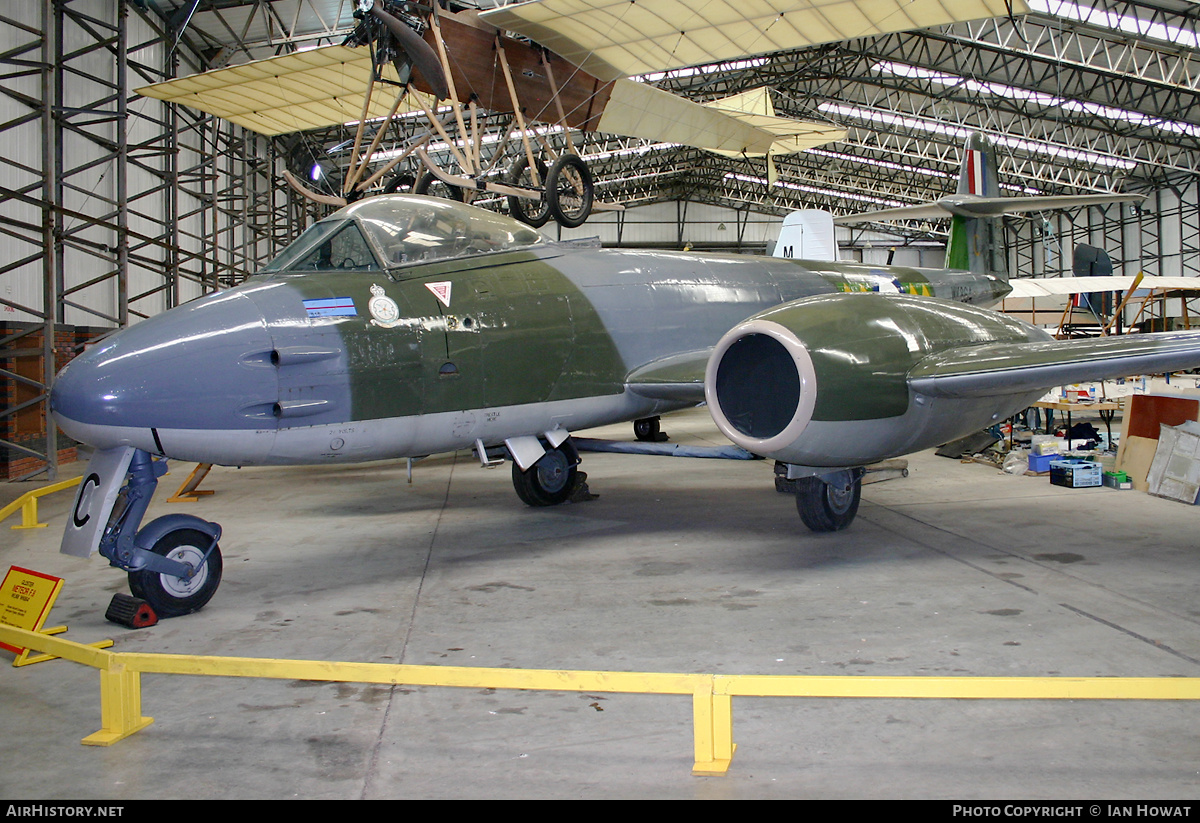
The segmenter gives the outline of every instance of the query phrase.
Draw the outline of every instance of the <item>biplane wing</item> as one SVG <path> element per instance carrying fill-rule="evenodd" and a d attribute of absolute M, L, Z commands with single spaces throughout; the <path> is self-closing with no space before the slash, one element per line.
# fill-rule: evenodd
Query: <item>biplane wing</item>
<path fill-rule="evenodd" d="M 480 13 L 481 19 L 498 27 L 524 35 L 598 78 L 609 80 L 701 64 L 725 61 L 837 41 L 1028 12 L 1025 0 L 758 0 L 750 4 L 741 0 L 709 0 L 701 5 L 686 0 L 533 0 Z"/>
<path fill-rule="evenodd" d="M 373 68 L 368 49 L 339 46 L 328 46 L 288 54 L 162 82 L 135 90 L 141 95 L 188 106 L 224 119 L 260 134 L 271 136 L 352 122 L 362 118 L 364 95 Z M 369 102 L 367 120 L 388 116 L 392 102 L 391 97 L 381 96 Z M 432 96 L 413 91 L 400 108 L 399 112 L 420 111 L 422 101 L 435 106 Z M 385 78 L 396 82 L 396 73 L 390 64 L 384 67 Z"/>
<path fill-rule="evenodd" d="M 757 156 L 792 153 L 840 139 L 846 135 L 844 130 L 831 125 L 761 114 L 733 105 L 721 106 L 722 101 L 700 104 L 650 85 L 626 79 L 613 81 L 611 94 L 597 125 L 597 131 L 666 142 L 672 142 L 736 156 Z"/>
<path fill-rule="evenodd" d="M 257 133 L 271 136 L 354 122 L 362 117 L 364 96 L 373 66 L 366 48 L 327 46 L 180 78 L 137 89 L 140 95 L 188 106 L 225 119 Z M 840 139 L 846 132 L 830 125 L 774 116 L 735 102 L 698 103 L 646 84 L 621 78 L 612 83 L 606 104 L 596 123 L 596 131 L 686 145 L 730 154 L 755 156 L 790 153 Z M 437 107 L 431 95 L 412 90 L 397 111 L 404 113 Z M 393 100 L 382 94 L 368 102 L 366 120 L 387 117 Z M 385 79 L 397 80 L 393 67 L 384 66 Z"/>
<path fill-rule="evenodd" d="M 678 0 L 534 0 L 465 17 L 459 29 L 473 52 L 491 36 L 480 31 L 512 31 L 534 41 L 600 81 L 590 94 L 587 108 L 601 110 L 597 119 L 588 115 L 584 128 L 740 155 L 786 154 L 841 138 L 844 132 L 831 126 L 783 118 L 761 107 L 762 91 L 752 104 L 743 98 L 700 104 L 626 78 L 643 73 L 727 60 L 821 43 L 1027 11 L 1021 0 L 774 0 L 749 5 L 731 0 L 708 2 L 699 11 Z M 369 49 L 329 46 L 159 83 L 136 90 L 144 96 L 185 104 L 268 136 L 353 122 L 364 118 L 363 103 L 372 69 Z M 367 102 L 366 119 L 387 117 L 393 101 L 384 96 Z M 398 111 L 421 111 L 424 101 L 405 100 Z M 461 87 L 458 92 L 487 101 L 495 95 Z"/>
<path fill-rule="evenodd" d="M 1131 291 L 1171 291 L 1196 290 L 1200 285 L 1195 277 L 1167 276 L 1145 276 L 1137 280 L 1127 276 L 1021 278 L 1009 280 L 1012 289 L 1005 299 L 1030 299 L 1056 296 L 1067 297 L 1084 293 Z"/>

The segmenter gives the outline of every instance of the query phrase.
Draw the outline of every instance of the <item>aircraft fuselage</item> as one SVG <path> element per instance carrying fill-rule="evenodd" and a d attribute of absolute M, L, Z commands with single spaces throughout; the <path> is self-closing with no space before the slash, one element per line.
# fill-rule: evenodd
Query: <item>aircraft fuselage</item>
<path fill-rule="evenodd" d="M 386 266 L 390 253 L 372 241 L 367 248 L 340 260 L 326 257 L 257 276 L 238 288 L 212 294 L 128 328 L 86 351 L 59 376 L 51 402 L 61 426 L 72 437 L 102 449 L 125 445 L 180 459 L 226 465 L 340 462 L 424 455 L 559 428 L 570 431 L 645 417 L 697 402 L 645 398 L 625 388 L 630 371 L 675 354 L 711 349 L 725 332 L 754 313 L 799 298 L 835 292 L 896 291 L 988 304 L 1004 295 L 1006 284 L 961 273 L 723 254 L 602 249 L 595 246 L 538 242 L 510 249 Z M 366 202 L 351 213 L 371 215 Z"/>

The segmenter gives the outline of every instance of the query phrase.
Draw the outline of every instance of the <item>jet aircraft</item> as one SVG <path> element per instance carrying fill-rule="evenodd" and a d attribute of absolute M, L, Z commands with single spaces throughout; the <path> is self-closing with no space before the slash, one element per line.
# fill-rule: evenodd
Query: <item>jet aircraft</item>
<path fill-rule="evenodd" d="M 1200 334 L 1168 333 L 1061 342 L 1039 329 L 987 309 L 1011 290 L 1002 273 L 936 270 L 788 258 L 602 248 L 594 242 L 552 242 L 522 221 L 450 200 L 398 193 L 363 199 L 314 224 L 262 271 L 238 287 L 209 295 L 124 329 L 83 352 L 59 374 L 50 405 L 65 433 L 95 448 L 66 527 L 62 551 L 83 557 L 98 552 L 129 575 L 130 589 L 163 616 L 192 612 L 207 603 L 221 579 L 220 526 L 192 515 L 170 514 L 140 526 L 167 458 L 223 465 L 338 464 L 474 449 L 482 462 L 510 459 L 515 493 L 528 506 L 553 506 L 569 500 L 580 478 L 575 432 L 623 421 L 639 421 L 644 430 L 663 413 L 705 403 L 719 429 L 744 451 L 777 461 L 778 480 L 793 491 L 801 520 L 813 531 L 843 530 L 857 515 L 864 466 L 951 441 L 1022 411 L 1048 389 L 1064 383 L 1200 367 Z M 986 248 L 982 219 L 968 224 L 969 255 L 995 260 Z"/>

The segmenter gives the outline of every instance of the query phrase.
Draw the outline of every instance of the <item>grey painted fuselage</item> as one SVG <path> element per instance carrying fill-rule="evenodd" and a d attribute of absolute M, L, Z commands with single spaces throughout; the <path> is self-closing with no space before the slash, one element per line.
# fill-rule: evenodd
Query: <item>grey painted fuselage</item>
<path fill-rule="evenodd" d="M 953 272 L 732 255 L 612 250 L 581 244 L 549 244 L 525 235 L 497 251 L 466 247 L 422 261 L 387 246 L 406 207 L 430 208 L 427 199 L 401 196 L 364 201 L 329 218 L 358 226 L 367 251 L 277 268 L 233 289 L 203 298 L 121 331 L 81 355 L 58 377 L 51 402 L 63 431 L 100 449 L 126 444 L 179 459 L 230 465 L 337 462 L 421 455 L 560 429 L 569 431 L 644 417 L 699 402 L 703 395 L 685 391 L 683 397 L 648 396 L 629 390 L 629 374 L 674 356 L 691 356 L 698 364 L 727 330 L 756 313 L 801 298 L 840 292 L 890 292 L 934 296 L 987 305 L 1002 297 L 1008 286 L 994 279 Z M 469 238 L 478 210 L 438 202 L 436 212 L 465 222 L 450 239 Z M 392 200 L 386 222 L 370 202 Z M 704 369 L 693 369 L 688 378 L 700 390 Z M 493 232 L 499 218 L 490 214 L 484 227 Z"/>

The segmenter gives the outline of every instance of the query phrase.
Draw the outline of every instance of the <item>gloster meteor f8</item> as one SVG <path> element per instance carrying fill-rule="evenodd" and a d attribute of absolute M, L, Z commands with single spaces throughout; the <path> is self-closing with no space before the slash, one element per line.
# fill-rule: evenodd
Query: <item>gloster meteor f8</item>
<path fill-rule="evenodd" d="M 138 528 L 165 457 L 225 465 L 337 464 L 475 448 L 481 459 L 511 458 L 516 493 L 529 506 L 555 506 L 572 494 L 580 458 L 571 434 L 595 426 L 646 419 L 705 402 L 718 426 L 736 445 L 784 466 L 804 522 L 818 532 L 842 529 L 856 516 L 863 466 L 961 437 L 1024 409 L 1048 388 L 1070 381 L 1200 366 L 1200 336 L 1168 334 L 1059 343 L 1043 331 L 983 308 L 1008 293 L 1008 284 L 994 275 L 747 256 L 603 249 L 592 243 L 553 243 L 520 221 L 452 201 L 407 194 L 362 199 L 312 226 L 257 277 L 136 324 L 85 351 L 60 374 L 51 396 L 55 418 L 67 434 L 96 448 L 67 529 L 63 551 L 84 556 L 96 551 L 130 573 L 131 588 L 163 615 L 191 612 L 210 598 L 220 578 L 219 525 L 177 513 Z"/>

